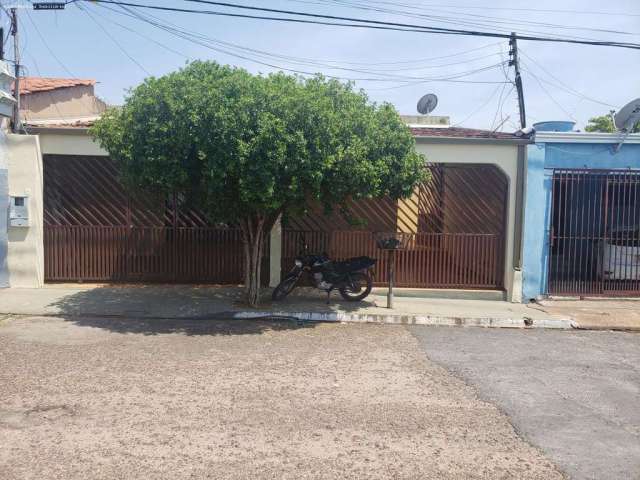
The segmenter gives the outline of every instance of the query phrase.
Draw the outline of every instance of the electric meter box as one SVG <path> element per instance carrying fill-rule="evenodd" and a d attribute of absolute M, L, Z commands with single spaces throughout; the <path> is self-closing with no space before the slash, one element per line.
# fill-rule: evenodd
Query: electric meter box
<path fill-rule="evenodd" d="M 28 196 L 10 196 L 9 215 L 9 227 L 28 227 L 29 225 Z"/>

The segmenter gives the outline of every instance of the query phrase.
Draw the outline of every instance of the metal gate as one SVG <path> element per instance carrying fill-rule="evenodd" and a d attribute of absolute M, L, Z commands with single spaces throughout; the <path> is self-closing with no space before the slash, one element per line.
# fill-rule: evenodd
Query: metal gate
<path fill-rule="evenodd" d="M 640 171 L 627 170 L 611 171 L 567 169 L 553 171 L 551 231 L 549 246 L 549 270 L 548 293 L 558 295 L 640 296 Z"/>
<path fill-rule="evenodd" d="M 313 208 L 305 215 L 284 219 L 282 269 L 288 272 L 300 248 L 300 236 L 303 234 L 312 251 L 324 251 L 334 258 L 338 259 L 361 255 L 369 255 L 378 259 L 375 282 L 381 285 L 387 281 L 386 257 L 376 247 L 374 231 L 411 232 L 408 248 L 398 252 L 396 266 L 396 284 L 401 287 L 440 288 L 503 289 L 506 213 L 508 184 L 504 175 L 497 167 L 489 165 L 467 165 L 433 164 L 430 168 L 432 176 L 431 181 L 419 187 L 410 198 L 397 202 L 390 199 L 354 201 L 348 204 L 349 218 L 337 213 L 326 215 L 321 207 Z"/>
<path fill-rule="evenodd" d="M 239 230 L 210 224 L 197 210 L 185 207 L 177 196 L 167 199 L 132 198 L 119 183 L 115 163 L 107 157 L 44 155 L 44 243 L 45 281 L 78 281 L 239 283 L 243 282 L 243 255 Z"/>

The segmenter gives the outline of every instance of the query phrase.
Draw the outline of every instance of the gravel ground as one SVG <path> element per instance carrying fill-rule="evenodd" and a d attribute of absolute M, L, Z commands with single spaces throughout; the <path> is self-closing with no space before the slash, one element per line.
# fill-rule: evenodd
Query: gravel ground
<path fill-rule="evenodd" d="M 0 323 L 0 469 L 2 480 L 25 479 L 297 479 L 555 479 L 563 476 L 540 452 L 518 437 L 507 418 L 493 405 L 480 400 L 473 389 L 428 360 L 409 331 L 402 326 L 325 324 L 300 328 L 291 323 L 243 322 L 180 322 L 92 319 L 12 318 Z"/>

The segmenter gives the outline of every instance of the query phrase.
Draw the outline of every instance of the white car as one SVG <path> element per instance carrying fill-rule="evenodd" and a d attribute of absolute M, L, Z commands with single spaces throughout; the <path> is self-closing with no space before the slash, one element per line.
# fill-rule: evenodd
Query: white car
<path fill-rule="evenodd" d="M 600 250 L 601 254 L 598 259 L 598 270 L 604 279 L 613 280 L 640 280 L 640 227 L 635 228 L 623 229 L 610 232 L 607 240 L 600 241 Z"/>

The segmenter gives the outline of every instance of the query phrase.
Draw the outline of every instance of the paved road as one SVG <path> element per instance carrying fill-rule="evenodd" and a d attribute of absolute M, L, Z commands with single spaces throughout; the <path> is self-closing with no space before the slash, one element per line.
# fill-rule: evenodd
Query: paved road
<path fill-rule="evenodd" d="M 514 331 L 469 328 L 407 327 L 414 333 L 430 359 L 446 367 L 474 386 L 485 400 L 493 402 L 508 415 L 521 435 L 538 447 L 573 479 L 640 479 L 640 334 L 603 332 Z"/>

